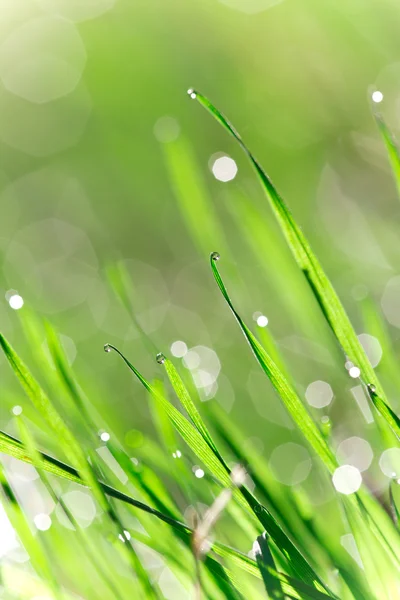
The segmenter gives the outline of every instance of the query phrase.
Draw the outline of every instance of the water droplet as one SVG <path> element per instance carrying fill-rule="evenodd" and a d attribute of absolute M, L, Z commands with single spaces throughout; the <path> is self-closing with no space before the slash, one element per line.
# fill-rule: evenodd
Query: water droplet
<path fill-rule="evenodd" d="M 332 423 L 330 419 L 326 414 L 325 416 L 321 417 L 321 429 L 324 436 L 327 437 L 330 435 L 332 427 Z"/>
<path fill-rule="evenodd" d="M 261 514 L 263 512 L 263 508 L 262 505 L 259 504 L 254 507 L 254 512 L 257 514 Z"/>
<path fill-rule="evenodd" d="M 376 392 L 376 386 L 372 384 L 369 383 L 367 386 L 369 393 L 375 394 Z"/>
<path fill-rule="evenodd" d="M 214 261 L 218 261 L 220 259 L 220 255 L 217 251 L 211 253 L 211 259 Z"/>
<path fill-rule="evenodd" d="M 195 89 L 189 88 L 187 92 L 190 98 L 192 99 L 196 99 L 197 95 L 195 91 L 193 90 Z"/>
<path fill-rule="evenodd" d="M 111 352 L 112 349 L 109 343 L 106 343 L 104 346 L 104 351 L 108 353 Z"/>
<path fill-rule="evenodd" d="M 159 364 L 164 364 L 166 360 L 166 358 L 164 354 L 163 353 L 159 353 L 156 355 L 156 359 Z"/>

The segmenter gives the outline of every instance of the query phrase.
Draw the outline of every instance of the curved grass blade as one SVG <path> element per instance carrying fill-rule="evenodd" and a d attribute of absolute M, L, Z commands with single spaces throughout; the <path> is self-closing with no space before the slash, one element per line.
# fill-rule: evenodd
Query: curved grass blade
<path fill-rule="evenodd" d="M 217 108 L 204 96 L 195 90 L 190 90 L 190 97 L 194 98 L 234 137 L 248 157 L 256 172 L 288 244 L 299 267 L 304 274 L 320 306 L 322 311 L 344 352 L 353 363 L 360 368 L 362 380 L 375 386 L 382 401 L 377 407 L 380 412 L 383 405 L 388 404 L 384 391 L 353 328 L 345 310 L 332 285 L 299 226 L 269 177 L 247 147 L 239 134 L 233 126 Z M 390 425 L 396 435 L 400 440 L 400 428 L 391 420 Z M 387 414 L 386 410 L 381 413 L 386 419 Z"/>
<path fill-rule="evenodd" d="M 230 471 L 213 451 L 195 427 L 167 400 L 157 392 L 143 376 L 116 347 L 106 343 L 105 350 L 110 352 L 113 348 L 146 389 L 165 410 L 175 427 L 189 447 L 224 487 L 230 487 Z M 260 503 L 246 487 L 242 486 L 235 494 L 235 498 L 246 508 L 250 508 L 276 545 L 290 563 L 297 576 L 307 583 L 323 591 L 329 591 L 317 574 L 286 534 L 268 510 L 264 507 Z"/>
<path fill-rule="evenodd" d="M 212 253 L 210 261 L 214 277 L 221 292 L 237 321 L 255 356 L 261 367 L 268 377 L 276 391 L 281 398 L 295 423 L 331 473 L 335 470 L 337 463 L 325 439 L 292 386 L 255 337 L 246 325 L 234 307 L 223 282 L 217 267 L 216 263 L 219 258 L 218 253 Z"/>

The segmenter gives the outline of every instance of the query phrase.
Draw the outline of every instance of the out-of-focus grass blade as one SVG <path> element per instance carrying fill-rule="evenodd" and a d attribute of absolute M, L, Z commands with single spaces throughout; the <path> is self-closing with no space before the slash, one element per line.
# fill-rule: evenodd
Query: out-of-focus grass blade
<path fill-rule="evenodd" d="M 3 504 L 9 519 L 12 525 L 16 531 L 22 543 L 29 555 L 34 568 L 48 583 L 54 595 L 58 600 L 62 600 L 62 594 L 45 551 L 39 539 L 35 538 L 32 532 L 12 489 L 7 480 L 3 467 L 0 462 L 0 485 L 3 497 Z"/>
<path fill-rule="evenodd" d="M 400 515 L 396 500 L 394 496 L 393 489 L 394 486 L 399 484 L 395 484 L 391 480 L 389 487 L 389 497 L 392 516 L 394 522 L 397 528 L 399 528 L 399 523 Z"/>
<path fill-rule="evenodd" d="M 303 272 L 331 328 L 347 356 L 361 370 L 361 377 L 364 382 L 375 386 L 382 401 L 377 407 L 381 412 L 383 404 L 387 404 L 387 399 L 362 346 L 358 339 L 345 310 L 328 278 L 300 228 L 270 179 L 266 173 L 247 147 L 239 134 L 232 125 L 224 116 L 205 96 L 194 90 L 190 90 L 190 96 L 197 99 L 200 104 L 209 111 L 212 115 L 237 141 L 253 165 L 288 244 L 299 267 Z M 390 425 L 400 440 L 400 428 L 391 420 Z M 385 409 L 382 415 L 386 418 L 388 413 Z"/>
<path fill-rule="evenodd" d="M 112 349 L 117 352 L 128 367 L 152 396 L 164 407 L 172 422 L 189 447 L 224 487 L 229 487 L 231 483 L 229 471 L 195 427 L 167 400 L 157 392 L 143 376 L 118 349 L 110 344 L 106 344 L 105 349 L 108 353 Z M 246 508 L 250 508 L 279 549 L 291 564 L 297 576 L 307 583 L 323 591 L 328 591 L 326 587 L 313 569 L 282 529 L 266 508 L 262 506 L 259 502 L 246 487 L 242 486 L 239 490 L 235 491 L 235 498 Z"/>
<path fill-rule="evenodd" d="M 271 570 L 277 571 L 275 563 L 265 535 L 265 533 L 257 538 L 254 548 L 257 563 L 259 567 L 264 583 L 268 596 L 272 599 L 279 600 L 284 598 L 284 594 L 282 589 L 281 582 L 277 578 L 272 575 Z"/>
<path fill-rule="evenodd" d="M 334 471 L 337 465 L 336 461 L 324 438 L 294 389 L 277 366 L 272 360 L 236 311 L 228 294 L 219 272 L 216 263 L 219 258 L 218 253 L 212 253 L 210 261 L 214 276 L 220 290 L 236 319 L 254 354 L 261 367 L 268 377 L 273 385 L 276 391 L 281 398 L 291 416 L 300 430 L 326 466 L 330 472 Z"/>
<path fill-rule="evenodd" d="M 215 213 L 215 209 L 201 176 L 201 172 L 194 157 L 192 148 L 181 134 L 177 140 L 163 145 L 165 160 L 171 183 L 182 215 L 186 223 L 187 228 L 201 253 L 205 256 L 209 255 L 210 248 L 214 246 L 217 240 L 221 241 L 222 247 L 227 251 L 225 236 Z"/>
<path fill-rule="evenodd" d="M 398 147 L 395 139 L 392 133 L 389 129 L 384 120 L 382 116 L 377 110 L 373 110 L 375 119 L 387 150 L 390 163 L 392 168 L 396 186 L 399 194 L 400 194 L 400 156 Z"/>

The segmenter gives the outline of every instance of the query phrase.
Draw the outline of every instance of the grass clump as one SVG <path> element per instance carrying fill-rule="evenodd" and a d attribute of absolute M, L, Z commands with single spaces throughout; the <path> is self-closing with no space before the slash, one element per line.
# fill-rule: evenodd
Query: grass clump
<path fill-rule="evenodd" d="M 309 495 L 300 487 L 292 488 L 279 485 L 262 457 L 244 442 L 240 429 L 215 402 L 200 410 L 196 388 L 162 352 L 154 355 L 167 382 L 149 381 L 114 344 L 105 344 L 105 352 L 116 354 L 147 392 L 160 443 L 148 442 L 142 461 L 133 461 L 124 445 L 118 442 L 71 370 L 55 330 L 28 313 L 22 321 L 23 332 L 34 344 L 44 329 L 49 352 L 40 354 L 41 385 L 4 336 L 0 335 L 0 346 L 33 406 L 38 419 L 56 440 L 57 459 L 42 450 L 29 421 L 23 415 L 17 416 L 19 439 L 0 431 L 0 452 L 34 466 L 44 489 L 68 522 L 67 542 L 54 560 L 55 550 L 61 547 L 58 531 L 49 541 L 39 532 L 36 536 L 7 477 L 7 469 L 0 469 L 1 496 L 7 514 L 29 556 L 34 571 L 20 581 L 11 567 L 2 574 L 10 597 L 31 598 L 33 589 L 58 600 L 80 594 L 88 600 L 114 598 L 170 599 L 170 593 L 149 566 L 149 556 L 156 557 L 169 572 L 182 596 L 217 600 L 255 598 L 322 600 L 390 600 L 400 593 L 400 542 L 395 482 L 390 486 L 387 498 L 379 499 L 363 484 L 347 494 L 335 493 L 329 527 L 320 526 Z M 190 89 L 190 94 L 234 137 L 251 162 L 299 270 L 304 276 L 344 356 L 360 369 L 360 379 L 375 410 L 376 430 L 388 448 L 400 437 L 400 423 L 334 289 L 298 224 L 269 178 L 229 121 L 201 94 Z M 213 277 L 260 367 L 315 457 L 322 478 L 332 491 L 332 479 L 339 467 L 330 435 L 305 406 L 272 338 L 267 334 L 258 339 L 237 310 L 218 267 L 219 253 L 212 252 L 210 261 Z M 224 251 L 230 252 L 216 214 L 208 209 L 207 191 L 190 180 L 195 160 L 178 145 L 166 149 L 166 159 L 183 214 L 201 252 L 214 237 L 223 243 Z M 61 481 L 89 494 L 99 515 L 89 529 L 85 528 L 63 498 Z M 154 346 L 140 328 L 131 305 L 127 277 L 120 265 L 109 265 L 107 272 L 110 286 L 133 319 L 151 354 Z M 398 153 L 384 122 L 377 119 L 398 179 Z M 195 214 L 186 194 L 195 191 L 195 211 L 199 211 L 205 236 L 196 228 Z M 345 530 L 352 546 L 352 554 L 341 547 L 336 530 Z M 369 320 L 378 331 L 384 330 L 373 308 L 364 307 Z M 247 223 L 259 226 L 253 209 L 240 204 Z M 195 484 L 191 464 L 196 459 L 195 475 L 204 481 L 202 488 Z M 110 432 L 100 449 L 97 431 Z M 70 414 L 75 415 L 76 431 L 68 424 Z M 228 270 L 231 280 L 239 281 L 231 266 Z M 200 503 L 208 507 L 203 511 L 192 509 Z M 81 572 L 91 573 L 82 584 Z"/>

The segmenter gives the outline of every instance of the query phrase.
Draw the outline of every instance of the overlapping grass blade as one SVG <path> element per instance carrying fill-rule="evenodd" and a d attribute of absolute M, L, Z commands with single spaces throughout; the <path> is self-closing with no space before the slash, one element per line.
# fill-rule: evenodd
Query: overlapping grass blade
<path fill-rule="evenodd" d="M 90 537 L 84 529 L 80 527 L 77 521 L 62 497 L 56 493 L 45 470 L 43 468 L 43 460 L 39 451 L 36 446 L 34 439 L 25 423 L 23 417 L 18 417 L 18 426 L 21 437 L 22 444 L 26 448 L 27 454 L 31 457 L 33 466 L 38 470 L 40 478 L 56 505 L 60 506 L 65 516 L 75 531 L 81 545 L 81 549 L 86 553 L 100 579 L 110 590 L 114 597 L 118 600 L 122 600 L 123 597 L 118 589 L 116 584 L 110 576 L 108 572 L 108 565 L 103 559 L 101 554 L 97 552 Z"/>
<path fill-rule="evenodd" d="M 383 401 L 377 404 L 377 410 L 382 411 L 382 407 L 388 403 L 387 399 L 363 348 L 357 337 L 345 310 L 328 278 L 299 226 L 269 177 L 247 147 L 239 134 L 232 125 L 225 117 L 205 96 L 194 90 L 190 90 L 190 96 L 197 99 L 200 104 L 209 111 L 216 120 L 234 137 L 248 157 L 258 176 L 268 199 L 271 207 L 299 267 L 303 272 L 329 324 L 344 352 L 355 365 L 360 368 L 362 380 L 367 384 L 374 385 L 378 391 L 378 396 Z M 390 425 L 395 433 L 400 440 L 400 428 L 391 420 Z M 382 415 L 386 419 L 388 414 L 387 410 L 383 410 Z"/>
<path fill-rule="evenodd" d="M 173 364 L 169 359 L 165 358 L 162 363 L 164 366 L 170 382 L 177 396 L 187 413 L 193 424 L 216 455 L 217 455 L 221 462 L 224 462 L 212 438 L 210 433 L 203 420 L 184 383 Z"/>
<path fill-rule="evenodd" d="M 194 531 L 183 523 L 151 507 L 104 483 L 99 482 L 106 494 L 129 505 L 155 517 L 174 528 L 185 538 L 189 541 Z M 261 578 L 261 574 L 254 560 L 234 549 L 215 541 L 212 545 L 212 551 L 222 558 L 231 560 L 233 564 L 256 577 Z M 37 466 L 56 476 L 61 477 L 79 484 L 85 485 L 74 468 L 43 453 L 38 453 L 37 458 L 39 462 Z M 19 459 L 32 464 L 34 460 L 19 441 L 1 431 L 0 440 L 0 451 Z M 299 589 L 300 591 L 306 589 L 317 595 L 309 597 L 324 600 L 330 598 L 336 599 L 336 596 L 317 590 L 303 581 L 299 581 L 284 574 L 279 574 L 279 578 L 283 581 L 287 581 L 293 590 Z"/>
<path fill-rule="evenodd" d="M 61 416 L 34 377 L 4 337 L 0 333 L 0 344 L 21 384 L 35 407 L 57 436 L 58 440 L 66 455 L 78 472 L 85 484 L 90 487 L 96 499 L 108 518 L 111 529 L 115 532 L 116 538 L 120 535 L 124 536 L 124 529 L 114 508 L 107 497 L 103 488 L 99 483 L 95 468 L 90 464 L 82 447 L 70 430 Z M 133 571 L 140 575 L 139 581 L 150 598 L 158 599 L 162 597 L 158 589 L 151 581 L 147 572 L 143 567 L 130 541 L 125 539 L 126 543 L 118 547 L 121 553 L 125 555 L 132 567 Z M 55 346 L 57 353 L 57 366 L 68 380 L 68 373 L 64 371 L 63 358 L 60 350 Z M 72 379 L 68 381 L 68 386 L 74 399 L 78 404 L 79 392 Z"/>
<path fill-rule="evenodd" d="M 108 343 L 105 347 L 106 351 L 115 350 L 135 375 L 147 390 L 165 409 L 175 427 L 189 447 L 224 487 L 229 487 L 231 483 L 229 471 L 226 466 L 213 451 L 195 427 L 167 400 L 157 392 L 143 376 L 118 349 Z M 242 487 L 234 493 L 238 501 L 246 508 L 250 508 L 276 545 L 293 567 L 295 573 L 304 581 L 322 591 L 328 591 L 326 587 L 313 569 L 266 508 L 262 506 L 259 502 L 246 487 Z"/>

